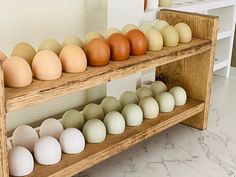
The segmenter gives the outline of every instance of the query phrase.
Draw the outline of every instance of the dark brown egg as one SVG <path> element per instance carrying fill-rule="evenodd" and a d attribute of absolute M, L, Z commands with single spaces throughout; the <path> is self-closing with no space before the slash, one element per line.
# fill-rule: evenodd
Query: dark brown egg
<path fill-rule="evenodd" d="M 104 66 L 108 64 L 110 59 L 110 50 L 109 46 L 106 42 L 105 40 L 99 38 L 95 38 L 89 42 L 88 43 L 85 48 L 85 52 L 87 57 L 89 67 L 90 66 L 98 67 L 100 66 Z"/>
<path fill-rule="evenodd" d="M 135 56 L 144 55 L 146 53 L 148 45 L 148 42 L 143 32 L 137 29 L 132 29 L 134 30 L 129 31 L 126 35 L 129 41 L 131 49 L 131 55 Z"/>
<path fill-rule="evenodd" d="M 119 61 L 126 60 L 129 58 L 130 50 L 130 46 L 129 41 L 125 35 L 118 33 L 113 33 L 107 40 L 107 42 L 110 47 L 111 53 L 111 59 L 115 61 Z"/>

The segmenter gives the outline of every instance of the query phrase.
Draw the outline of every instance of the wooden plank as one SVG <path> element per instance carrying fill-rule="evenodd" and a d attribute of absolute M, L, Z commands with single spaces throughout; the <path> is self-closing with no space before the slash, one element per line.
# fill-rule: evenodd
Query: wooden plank
<path fill-rule="evenodd" d="M 135 127 L 127 127 L 124 133 L 120 135 L 108 135 L 106 139 L 103 143 L 97 144 L 86 144 L 86 148 L 82 153 L 75 155 L 69 155 L 63 154 L 62 161 L 55 165 L 49 166 L 45 166 L 36 164 L 34 171 L 26 177 L 59 177 L 63 176 L 65 177 L 69 177 L 78 173 L 110 157 L 115 155 L 144 140 L 152 136 L 157 134 L 166 129 L 175 125 L 192 116 L 204 111 L 205 104 L 203 102 L 193 99 L 188 99 L 186 105 L 180 107 L 176 107 L 174 111 L 170 113 L 161 113 L 157 119 L 149 120 L 145 120 L 141 126 Z"/>
<path fill-rule="evenodd" d="M 108 81 L 116 79 L 147 69 L 170 63 L 187 57 L 192 56 L 205 51 L 210 50 L 211 44 L 210 40 L 203 40 L 195 38 L 191 43 L 187 44 L 180 44 L 179 46 L 170 48 L 165 48 L 158 52 L 148 52 L 145 56 L 132 57 L 131 56 L 129 60 L 121 62 L 110 62 L 110 64 L 106 66 L 97 68 L 88 67 L 87 71 L 82 73 L 76 74 L 71 74 L 63 73 L 63 77 L 57 80 L 53 81 L 42 81 L 34 80 L 32 84 L 25 88 L 6 88 L 6 106 L 7 112 L 14 111 L 25 107 L 30 106 L 49 100 L 53 99 L 66 94 L 75 92 L 108 82 Z"/>

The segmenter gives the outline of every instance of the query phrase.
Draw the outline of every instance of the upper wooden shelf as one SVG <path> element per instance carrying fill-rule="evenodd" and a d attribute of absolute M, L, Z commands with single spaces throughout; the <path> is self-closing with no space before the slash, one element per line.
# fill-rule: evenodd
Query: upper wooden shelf
<path fill-rule="evenodd" d="M 170 48 L 165 48 L 158 52 L 148 52 L 145 56 L 130 57 L 130 59 L 126 61 L 118 62 L 111 61 L 109 65 L 102 67 L 88 67 L 87 71 L 82 73 L 74 74 L 63 73 L 63 75 L 60 79 L 52 81 L 45 81 L 33 80 L 33 82 L 30 86 L 23 88 L 5 88 L 6 104 L 6 108 L 7 112 L 14 111 L 19 109 L 37 104 L 45 101 L 53 99 L 66 94 L 75 92 L 95 86 L 104 83 L 141 71 L 170 63 L 181 59 L 201 53 L 207 51 L 211 49 L 211 41 L 207 40 L 203 40 L 194 38 L 192 42 L 187 44 L 180 44 L 179 46 Z"/>

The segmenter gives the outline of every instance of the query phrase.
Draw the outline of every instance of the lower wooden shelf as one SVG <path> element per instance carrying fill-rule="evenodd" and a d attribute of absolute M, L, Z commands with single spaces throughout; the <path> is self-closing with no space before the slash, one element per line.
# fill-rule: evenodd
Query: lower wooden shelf
<path fill-rule="evenodd" d="M 149 120 L 145 119 L 142 125 L 135 127 L 126 127 L 126 131 L 120 135 L 108 135 L 106 139 L 103 143 L 97 144 L 86 144 L 86 148 L 82 153 L 75 155 L 71 155 L 63 154 L 62 160 L 58 164 L 50 166 L 45 166 L 36 164 L 34 172 L 26 177 L 60 177 L 71 176 L 76 174 L 110 157 L 115 155 L 144 140 L 185 120 L 203 111 L 206 103 L 193 99 L 188 99 L 187 103 L 183 106 L 179 107 L 176 107 L 174 111 L 170 113 L 161 113 L 157 119 Z"/>

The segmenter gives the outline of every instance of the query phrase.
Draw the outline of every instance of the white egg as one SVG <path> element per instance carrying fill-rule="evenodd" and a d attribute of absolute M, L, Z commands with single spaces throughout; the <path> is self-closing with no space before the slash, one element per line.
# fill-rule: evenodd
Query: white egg
<path fill-rule="evenodd" d="M 137 89 L 136 93 L 139 99 L 140 100 L 145 97 L 152 97 L 153 96 L 152 91 L 150 88 L 144 87 L 140 87 L 142 88 Z"/>
<path fill-rule="evenodd" d="M 123 117 L 124 116 L 126 123 L 126 125 L 131 126 L 138 126 L 142 124 L 143 120 L 143 114 L 142 109 L 137 105 L 132 103 L 127 105 L 123 108 L 122 113 Z"/>
<path fill-rule="evenodd" d="M 79 153 L 83 151 L 85 147 L 85 140 L 83 135 L 78 129 L 74 128 L 69 128 L 65 130 L 64 130 L 61 135 L 60 138 L 60 144 L 63 152 L 69 154 L 75 154 Z"/>
<path fill-rule="evenodd" d="M 85 138 L 88 143 L 94 143 L 94 144 L 103 142 L 105 140 L 106 136 L 106 128 L 104 124 L 101 120 L 97 119 L 92 119 L 88 120 L 85 124 L 83 128 L 83 133 Z"/>
<path fill-rule="evenodd" d="M 119 29 L 115 28 L 110 28 L 104 33 L 103 37 L 104 35 L 105 39 L 108 39 L 112 34 L 117 33 L 121 33 L 121 32 Z"/>
<path fill-rule="evenodd" d="M 72 109 L 67 111 L 63 114 L 61 122 L 63 126 L 65 129 L 68 128 L 73 128 L 82 129 L 82 128 L 84 125 L 84 119 L 83 115 L 79 111 Z"/>
<path fill-rule="evenodd" d="M 59 120 L 52 118 L 48 118 L 50 119 L 47 119 L 41 124 L 39 132 L 40 137 L 49 136 L 51 136 L 57 139 L 59 139 L 60 136 L 63 131 L 63 127 Z"/>
<path fill-rule="evenodd" d="M 25 176 L 29 174 L 33 171 L 34 167 L 34 160 L 32 155 L 30 152 L 30 151 L 23 147 L 17 146 L 11 149 L 8 154 L 8 158 L 9 172 L 11 176 Z"/>
<path fill-rule="evenodd" d="M 61 149 L 61 147 L 58 141 L 54 137 L 46 136 L 41 138 L 36 142 L 34 150 L 34 156 L 36 160 L 39 164 L 46 165 L 52 165 L 58 163 L 61 159 L 62 154 Z"/>
<path fill-rule="evenodd" d="M 153 23 L 153 27 L 154 27 L 159 31 L 160 31 L 164 28 L 169 25 L 168 22 L 167 22 L 164 20 L 157 20 Z"/>
<path fill-rule="evenodd" d="M 86 105 L 83 111 L 83 115 L 85 119 L 85 121 L 87 121 L 91 119 L 98 119 L 103 120 L 104 118 L 104 114 L 102 109 L 101 106 L 93 103 Z"/>
<path fill-rule="evenodd" d="M 15 129 L 14 133 L 13 134 L 13 145 L 16 146 L 21 146 L 26 148 L 30 151 L 33 152 L 35 143 L 36 143 L 38 139 L 38 135 L 35 129 L 27 125 L 22 125 Z"/>
<path fill-rule="evenodd" d="M 113 112 L 110 112 L 106 115 L 104 119 L 104 123 L 106 127 L 108 133 L 111 134 L 120 134 L 124 132 L 125 130 L 125 122 L 124 118 L 121 113 L 120 113 L 116 111 L 111 111 Z"/>
<path fill-rule="evenodd" d="M 12 149 L 12 145 L 9 139 L 7 139 L 7 149 L 8 151 Z"/>
<path fill-rule="evenodd" d="M 148 42 L 148 50 L 151 51 L 158 51 L 162 49 L 163 47 L 164 42 L 163 39 L 162 34 L 156 29 L 152 27 L 153 28 L 151 28 L 144 33 L 146 38 Z"/>
<path fill-rule="evenodd" d="M 128 91 L 124 92 L 120 97 L 119 100 L 121 104 L 122 107 L 126 106 L 127 104 L 132 103 L 137 104 L 139 100 L 138 101 L 138 97 L 134 92 Z"/>
<path fill-rule="evenodd" d="M 177 106 L 181 106 L 185 104 L 187 100 L 187 94 L 185 90 L 181 87 L 177 86 L 178 87 L 174 87 L 168 91 L 171 93 L 175 100 L 175 105 Z"/>
<path fill-rule="evenodd" d="M 143 112 L 144 116 L 144 118 L 149 119 L 154 119 L 158 117 L 159 113 L 159 106 L 156 100 L 152 97 L 147 97 L 143 98 L 139 103 L 139 107 L 140 106 Z"/>
<path fill-rule="evenodd" d="M 152 92 L 154 97 L 155 97 L 159 94 L 163 92 L 166 92 L 167 91 L 167 87 L 164 82 L 160 81 L 156 81 L 152 83 L 151 86 Z"/>
<path fill-rule="evenodd" d="M 158 102 L 160 110 L 160 112 L 166 113 L 170 112 L 174 110 L 175 102 L 174 97 L 168 92 L 163 92 L 159 94 L 156 98 L 156 99 Z"/>
<path fill-rule="evenodd" d="M 122 108 L 120 103 L 118 99 L 114 98 L 116 97 L 109 96 L 109 97 L 104 98 L 101 104 L 101 106 L 105 115 L 110 112 L 115 111 L 116 111 L 120 112 Z"/>
<path fill-rule="evenodd" d="M 132 24 L 129 24 L 125 25 L 122 29 L 122 33 L 125 34 L 126 34 L 130 31 L 134 29 L 138 29 L 138 27 L 136 25 Z"/>

